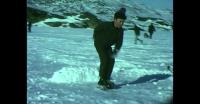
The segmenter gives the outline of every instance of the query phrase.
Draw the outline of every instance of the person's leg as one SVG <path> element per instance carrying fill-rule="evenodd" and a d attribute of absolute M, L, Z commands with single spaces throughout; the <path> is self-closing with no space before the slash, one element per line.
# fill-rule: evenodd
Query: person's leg
<path fill-rule="evenodd" d="M 108 69 L 107 78 L 109 81 L 113 70 L 113 69 L 115 61 L 115 59 L 113 58 L 111 58 L 112 54 L 112 50 L 111 46 L 108 50 L 109 56 L 110 56 L 108 59 Z"/>
<path fill-rule="evenodd" d="M 152 34 L 154 33 L 150 32 L 149 31 L 150 37 L 151 40 L 152 38 Z"/>
<path fill-rule="evenodd" d="M 111 78 L 111 76 L 113 69 L 115 61 L 115 59 L 113 58 L 111 58 L 112 53 L 112 49 L 111 46 L 108 50 L 110 58 L 109 56 L 108 61 L 108 66 L 107 71 L 106 75 L 107 73 L 106 87 L 109 88 L 113 88 L 114 87 L 114 83 L 110 80 Z"/>
<path fill-rule="evenodd" d="M 141 43 L 142 44 L 143 44 L 143 40 L 138 38 L 138 39 Z"/>
<path fill-rule="evenodd" d="M 104 82 L 100 82 L 101 81 L 106 81 L 107 80 L 108 66 L 108 58 L 109 56 L 107 51 L 105 47 L 103 47 L 95 45 L 97 51 L 99 56 L 100 62 L 100 68 L 99 72 L 100 80 L 99 81 L 102 85 Z"/>
<path fill-rule="evenodd" d="M 28 26 L 28 31 L 31 32 L 31 28 L 29 27 Z"/>
<path fill-rule="evenodd" d="M 136 34 L 135 39 L 135 44 L 137 44 L 138 36 Z"/>
<path fill-rule="evenodd" d="M 28 31 L 31 32 L 31 23 L 29 21 L 28 26 Z"/>

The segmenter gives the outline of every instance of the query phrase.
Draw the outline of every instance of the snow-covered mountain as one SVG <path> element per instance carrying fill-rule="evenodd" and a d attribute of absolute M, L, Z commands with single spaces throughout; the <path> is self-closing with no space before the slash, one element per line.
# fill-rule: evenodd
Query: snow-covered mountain
<path fill-rule="evenodd" d="M 88 20 L 95 22 L 100 20 L 101 21 L 109 21 L 113 19 L 113 14 L 120 8 L 124 6 L 127 10 L 126 14 L 128 18 L 127 19 L 124 26 L 126 28 L 133 27 L 131 26 L 135 23 L 142 26 L 146 27 L 151 22 L 155 23 L 156 26 L 161 28 L 170 29 L 173 24 L 173 15 L 172 0 L 164 0 L 160 1 L 156 0 L 151 0 L 151 2 L 147 0 L 28 0 L 27 2 L 27 6 L 28 8 L 32 8 L 36 10 L 39 10 L 47 12 L 47 14 L 55 14 L 61 16 L 62 16 L 66 19 L 72 16 L 75 16 L 79 18 L 76 20 L 80 21 L 75 23 L 76 24 L 81 24 L 83 25 L 79 27 L 84 27 L 83 24 L 88 26 Z M 97 19 L 94 20 L 96 21 L 92 20 L 91 16 L 93 16 Z M 69 26 L 69 22 L 67 22 L 63 24 L 68 24 L 65 26 Z M 163 5 L 167 5 L 168 2 L 168 7 Z M 86 24 L 85 20 L 86 18 L 87 22 Z M 78 19 L 80 18 L 81 20 Z"/>

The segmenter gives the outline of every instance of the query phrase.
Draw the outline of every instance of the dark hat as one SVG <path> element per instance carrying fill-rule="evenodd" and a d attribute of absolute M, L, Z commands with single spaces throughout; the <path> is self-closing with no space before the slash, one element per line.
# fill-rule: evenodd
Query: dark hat
<path fill-rule="evenodd" d="M 126 10 L 125 8 L 121 8 L 121 9 L 117 11 L 114 15 L 115 20 L 116 19 L 118 18 L 122 19 L 126 19 L 126 14 L 125 16 Z"/>
<path fill-rule="evenodd" d="M 124 13 L 125 15 L 126 9 L 122 7 L 119 11 L 120 12 Z"/>

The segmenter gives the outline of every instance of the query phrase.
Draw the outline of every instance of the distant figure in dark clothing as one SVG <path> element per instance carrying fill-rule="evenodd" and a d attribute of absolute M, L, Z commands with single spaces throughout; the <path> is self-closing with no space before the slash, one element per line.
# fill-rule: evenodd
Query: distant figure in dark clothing
<path fill-rule="evenodd" d="M 28 21 L 28 31 L 31 32 L 32 24 L 32 22 L 30 21 Z"/>
<path fill-rule="evenodd" d="M 155 28 L 153 24 L 154 23 L 151 23 L 148 28 L 148 32 L 149 32 L 150 39 L 152 39 L 153 32 L 157 30 Z"/>
<path fill-rule="evenodd" d="M 140 31 L 144 31 L 144 29 L 142 29 L 135 24 L 134 28 L 133 29 L 135 33 L 135 43 L 136 45 L 138 40 L 139 42 L 140 40 L 141 44 L 143 44 L 143 40 L 139 39 L 140 33 Z"/>
<path fill-rule="evenodd" d="M 114 21 L 108 22 L 103 22 L 97 26 L 94 30 L 93 36 L 94 40 L 94 45 L 99 56 L 100 62 L 100 67 L 99 74 L 100 78 L 98 82 L 98 85 L 103 86 L 107 88 L 113 88 L 111 87 L 115 84 L 111 81 L 110 82 L 110 77 L 113 70 L 113 67 L 115 62 L 115 58 L 117 55 L 122 45 L 123 41 L 123 33 L 124 31 L 122 27 L 126 18 L 125 11 L 127 10 L 124 8 L 122 8 L 114 14 Z M 112 47 L 113 44 L 115 46 L 113 50 Z"/>

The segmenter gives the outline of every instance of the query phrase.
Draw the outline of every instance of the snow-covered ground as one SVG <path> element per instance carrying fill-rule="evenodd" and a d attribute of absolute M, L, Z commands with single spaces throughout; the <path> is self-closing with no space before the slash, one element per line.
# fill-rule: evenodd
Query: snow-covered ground
<path fill-rule="evenodd" d="M 27 33 L 27 84 L 27 103 L 30 104 L 166 104 L 172 98 L 173 92 L 173 75 L 171 71 L 173 70 L 173 31 L 169 31 L 157 29 L 152 39 L 143 38 L 143 31 L 141 37 L 144 41 L 144 44 L 134 44 L 134 32 L 130 30 L 124 32 L 124 42 L 121 50 L 116 60 L 112 75 L 112 79 L 118 86 L 118 88 L 106 91 L 103 91 L 96 88 L 96 84 L 98 80 L 98 72 L 99 62 L 98 55 L 94 47 L 92 37 L 93 29 L 86 29 L 60 28 L 33 26 L 31 33 Z M 169 71 L 166 66 L 171 66 Z"/>

